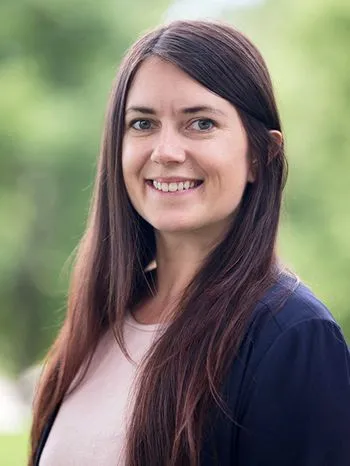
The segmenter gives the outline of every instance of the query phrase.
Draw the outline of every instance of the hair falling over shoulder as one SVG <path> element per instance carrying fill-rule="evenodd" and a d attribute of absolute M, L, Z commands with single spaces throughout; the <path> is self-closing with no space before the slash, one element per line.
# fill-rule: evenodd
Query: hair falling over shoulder
<path fill-rule="evenodd" d="M 278 272 L 275 249 L 283 189 L 287 174 L 287 164 L 282 145 L 275 147 L 269 130 L 282 130 L 269 74 L 265 63 L 257 48 L 242 34 L 227 24 L 205 21 L 176 21 L 146 34 L 133 45 L 121 64 L 109 101 L 93 197 L 87 227 L 78 249 L 71 281 L 65 321 L 48 355 L 35 397 L 29 465 L 33 465 L 40 437 L 50 417 L 72 385 L 77 386 L 84 375 L 81 371 L 87 355 L 91 356 L 104 333 L 111 327 L 123 352 L 127 355 L 123 337 L 123 323 L 126 309 L 138 302 L 148 284 L 144 269 L 156 256 L 153 228 L 139 216 L 129 201 L 122 175 L 121 155 L 126 97 L 135 73 L 142 62 L 150 56 L 157 56 L 174 64 L 208 89 L 230 102 L 237 110 L 248 135 L 249 155 L 255 162 L 256 177 L 254 183 L 248 183 L 234 221 L 225 237 L 210 254 L 185 291 L 175 317 L 149 353 L 138 379 L 135 406 L 127 434 L 126 466 L 199 466 L 201 444 L 207 413 L 214 404 L 226 411 L 220 392 L 226 374 L 237 353 L 256 302 L 274 281 Z"/>

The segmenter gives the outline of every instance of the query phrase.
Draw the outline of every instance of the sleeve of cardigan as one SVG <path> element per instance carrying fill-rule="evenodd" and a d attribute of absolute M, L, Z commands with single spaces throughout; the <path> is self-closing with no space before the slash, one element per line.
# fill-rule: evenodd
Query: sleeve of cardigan
<path fill-rule="evenodd" d="M 242 422 L 243 426 L 239 443 L 238 466 L 350 466 L 350 358 L 349 351 L 339 327 L 334 322 L 318 319 L 312 319 L 295 325 L 280 335 L 264 357 L 256 373 L 254 389 Z"/>

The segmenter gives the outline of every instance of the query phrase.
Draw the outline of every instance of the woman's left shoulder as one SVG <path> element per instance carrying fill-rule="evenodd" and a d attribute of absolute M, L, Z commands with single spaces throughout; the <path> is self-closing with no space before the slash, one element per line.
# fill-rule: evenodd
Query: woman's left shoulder
<path fill-rule="evenodd" d="M 295 276 L 282 274 L 274 284 L 267 290 L 262 298 L 258 302 L 252 318 L 250 332 L 255 334 L 255 336 L 265 337 L 272 340 L 289 331 L 300 329 L 314 331 L 315 328 L 322 328 L 337 329 L 342 333 L 339 324 L 328 307 L 314 293 L 309 286 Z"/>
<path fill-rule="evenodd" d="M 278 352 L 282 353 L 288 348 L 290 352 L 289 357 L 305 357 L 312 347 L 313 357 L 329 354 L 328 360 L 332 360 L 330 352 L 337 351 L 349 354 L 349 350 L 344 337 L 341 327 L 325 304 L 319 299 L 305 283 L 290 275 L 281 275 L 274 285 L 269 288 L 257 304 L 241 348 L 241 355 L 250 369 L 251 373 L 255 373 L 263 360 L 267 358 L 269 352 L 277 348 Z"/>
<path fill-rule="evenodd" d="M 324 464 L 344 466 L 350 464 L 349 438 L 350 434 L 350 353 L 340 327 L 328 309 L 304 283 L 295 283 L 292 287 L 284 279 L 271 287 L 259 302 L 242 348 L 242 359 L 246 363 L 243 378 L 237 391 L 231 390 L 231 398 L 235 400 L 235 393 L 239 393 L 240 421 L 245 427 L 240 436 L 239 451 L 245 465 L 302 465 L 314 466 Z M 230 380 L 233 388 L 236 378 L 234 373 Z"/>

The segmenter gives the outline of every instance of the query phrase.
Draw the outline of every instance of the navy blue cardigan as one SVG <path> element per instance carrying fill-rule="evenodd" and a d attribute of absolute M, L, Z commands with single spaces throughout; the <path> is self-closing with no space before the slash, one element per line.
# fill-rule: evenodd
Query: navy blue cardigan
<path fill-rule="evenodd" d="M 350 466 L 350 354 L 341 330 L 328 310 L 302 282 L 290 293 L 281 308 L 280 299 L 291 287 L 291 278 L 284 275 L 266 293 L 257 305 L 237 358 L 233 363 L 223 386 L 223 395 L 231 412 L 229 417 L 216 407 L 208 415 L 209 421 L 205 428 L 200 466 Z M 34 464 L 38 466 L 41 454 L 58 410 L 53 414 L 43 433 Z"/>

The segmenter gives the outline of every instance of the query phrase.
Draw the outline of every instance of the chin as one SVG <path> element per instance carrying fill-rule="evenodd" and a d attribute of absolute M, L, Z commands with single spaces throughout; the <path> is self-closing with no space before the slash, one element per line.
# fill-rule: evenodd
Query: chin
<path fill-rule="evenodd" d="M 154 226 L 155 230 L 162 233 L 184 233 L 196 230 L 198 228 L 196 228 L 192 226 L 188 226 L 180 225 L 182 226 L 176 225 L 161 225 L 159 226 Z"/>
<path fill-rule="evenodd" d="M 153 226 L 156 231 L 167 233 L 183 233 L 193 231 L 198 229 L 203 225 L 199 225 L 198 222 L 190 221 L 188 218 L 186 221 L 183 219 L 177 221 L 176 219 L 170 219 L 167 222 L 166 219 L 163 219 L 158 221 L 150 221 L 149 223 Z"/>

